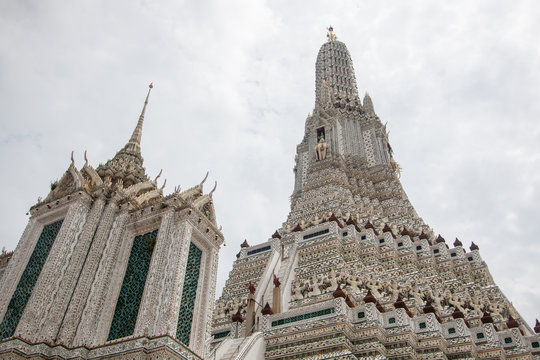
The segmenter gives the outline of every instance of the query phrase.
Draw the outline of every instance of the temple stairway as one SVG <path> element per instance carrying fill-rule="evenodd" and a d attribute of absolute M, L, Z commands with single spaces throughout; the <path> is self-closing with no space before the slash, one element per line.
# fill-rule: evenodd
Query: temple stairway
<path fill-rule="evenodd" d="M 217 354 L 220 360 L 235 360 L 262 359 L 264 358 L 265 346 L 263 334 L 260 332 L 256 332 L 251 335 L 252 336 L 235 339 L 231 339 L 222 345 L 227 348 L 222 349 L 223 352 L 219 351 L 224 355 Z"/>

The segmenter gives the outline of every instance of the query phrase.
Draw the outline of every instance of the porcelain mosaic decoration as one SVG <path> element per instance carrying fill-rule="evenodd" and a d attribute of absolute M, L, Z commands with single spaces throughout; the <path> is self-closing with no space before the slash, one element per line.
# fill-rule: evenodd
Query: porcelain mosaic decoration
<path fill-rule="evenodd" d="M 1 323 L 0 358 L 111 359 L 142 359 L 153 358 L 202 359 L 210 349 L 204 339 L 210 336 L 210 322 L 214 300 L 218 255 L 223 238 L 216 220 L 212 194 L 216 189 L 203 193 L 208 173 L 201 183 L 181 192 L 179 185 L 171 194 L 163 194 L 164 182 L 158 186 L 161 172 L 151 180 L 146 173 L 141 152 L 142 127 L 152 85 L 150 85 L 140 117 L 128 142 L 111 159 L 95 168 L 91 166 L 85 151 L 83 167 L 76 167 L 73 154 L 71 164 L 49 194 L 30 209 L 30 220 L 17 248 L 7 261 L 1 261 L 3 273 L 0 285 L 0 319 Z"/>
<path fill-rule="evenodd" d="M 214 311 L 212 347 L 217 359 L 477 359 L 540 358 L 538 347 L 540 323 L 532 330 L 493 280 L 476 244 L 472 243 L 468 249 L 457 238 L 452 244 L 432 231 L 413 208 L 400 182 L 400 167 L 395 159 L 386 128 L 377 115 L 370 96 L 359 97 L 352 61 L 346 46 L 329 27 L 328 40 L 320 49 L 315 64 L 315 107 L 305 121 L 304 138 L 297 147 L 294 189 L 291 198 L 291 210 L 286 220 L 268 241 L 255 245 L 243 243 Z"/>

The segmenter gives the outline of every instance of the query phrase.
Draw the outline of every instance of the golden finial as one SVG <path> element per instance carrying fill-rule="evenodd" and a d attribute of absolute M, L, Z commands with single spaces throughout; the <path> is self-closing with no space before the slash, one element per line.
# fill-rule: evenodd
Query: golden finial
<path fill-rule="evenodd" d="M 327 81 L 325 80 L 323 80 L 322 85 L 325 86 L 327 85 Z"/>
<path fill-rule="evenodd" d="M 328 41 L 332 41 L 337 40 L 337 36 L 333 33 L 333 28 L 331 25 L 326 29 L 328 30 L 328 34 L 327 35 Z"/>
<path fill-rule="evenodd" d="M 152 81 L 149 85 L 150 90 L 152 87 L 153 89 L 153 83 Z"/>

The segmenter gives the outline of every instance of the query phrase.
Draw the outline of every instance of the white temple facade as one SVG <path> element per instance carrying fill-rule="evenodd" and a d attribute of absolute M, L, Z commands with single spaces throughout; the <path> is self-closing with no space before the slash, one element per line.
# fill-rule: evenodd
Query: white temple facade
<path fill-rule="evenodd" d="M 141 154 L 142 126 L 151 86 L 136 127 L 128 143 L 110 160 L 94 169 L 88 161 L 78 169 L 73 160 L 62 178 L 51 186 L 51 192 L 30 209 L 30 220 L 0 280 L 0 357 L 11 359 L 145 359 L 153 358 L 182 359 L 203 359 L 208 349 L 206 340 L 210 335 L 210 322 L 214 303 L 218 256 L 223 237 L 217 225 L 211 192 L 203 194 L 203 182 L 182 192 L 178 186 L 171 195 L 162 194 L 165 183 L 158 185 L 160 174 L 152 180 L 146 175 Z"/>
<path fill-rule="evenodd" d="M 338 41 L 330 27 L 327 42 L 322 45 L 316 60 L 316 98 L 313 113 L 306 118 L 304 138 L 297 147 L 294 190 L 291 199 L 291 210 L 285 222 L 267 241 L 256 245 L 243 243 L 221 296 L 216 303 L 212 327 L 212 359 L 426 359 L 540 359 L 540 323 L 531 329 L 497 286 L 480 254 L 478 246 L 473 243 L 467 248 L 457 238 L 452 244 L 430 230 L 412 207 L 399 181 L 400 168 L 394 159 L 386 129 L 376 114 L 369 95 L 359 98 L 351 57 L 344 43 Z"/>

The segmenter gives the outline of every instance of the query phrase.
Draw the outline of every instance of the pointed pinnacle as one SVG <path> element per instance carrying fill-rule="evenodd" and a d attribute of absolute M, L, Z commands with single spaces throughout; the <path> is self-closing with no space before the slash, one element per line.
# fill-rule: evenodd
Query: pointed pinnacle
<path fill-rule="evenodd" d="M 142 133 L 142 129 L 146 107 L 148 103 L 150 93 L 154 83 L 150 83 L 148 92 L 138 121 L 137 125 L 132 134 L 130 139 L 126 145 L 124 149 L 131 152 L 140 153 L 140 148 Z"/>

